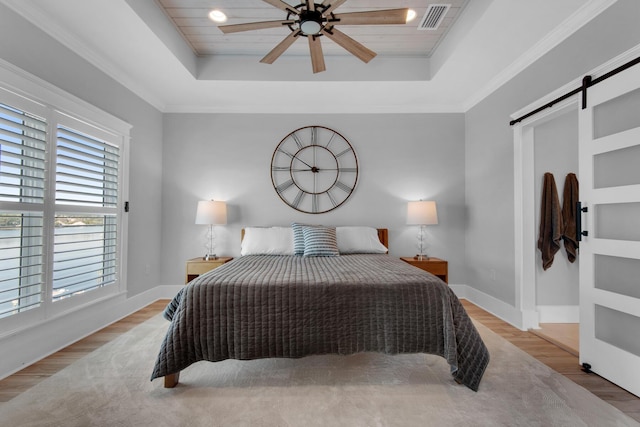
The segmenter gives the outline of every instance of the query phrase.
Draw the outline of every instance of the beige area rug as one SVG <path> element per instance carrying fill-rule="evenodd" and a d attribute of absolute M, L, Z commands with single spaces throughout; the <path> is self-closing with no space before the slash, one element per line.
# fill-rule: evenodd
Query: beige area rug
<path fill-rule="evenodd" d="M 349 356 L 316 356 L 299 359 L 271 359 L 251 361 L 198 362 L 182 372 L 179 387 L 164 390 L 162 380 L 149 381 L 153 365 L 168 323 L 158 315 L 124 334 L 10 401 L 0 405 L 0 425 L 5 426 L 273 426 L 546 426 L 635 426 L 639 424 L 615 408 L 534 359 L 481 325 L 477 325 L 490 351 L 492 359 L 477 393 L 454 382 L 449 374 L 449 367 L 441 357 L 421 354 L 392 356 L 368 353 Z"/>

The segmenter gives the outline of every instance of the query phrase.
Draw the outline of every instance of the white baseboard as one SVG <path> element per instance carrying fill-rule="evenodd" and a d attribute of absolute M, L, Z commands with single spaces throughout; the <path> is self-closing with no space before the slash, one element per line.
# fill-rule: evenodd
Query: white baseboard
<path fill-rule="evenodd" d="M 525 323 L 525 313 L 513 306 L 492 296 L 478 290 L 467 285 L 455 285 L 449 285 L 459 298 L 463 298 L 468 300 L 488 312 L 521 330 L 526 330 L 522 327 Z"/>
<path fill-rule="evenodd" d="M 172 299 L 182 286 L 159 286 L 128 298 L 122 295 L 89 305 L 62 317 L 37 324 L 17 333 L 0 339 L 0 358 L 2 362 L 0 370 L 0 380 L 80 340 L 160 299 Z"/>
<path fill-rule="evenodd" d="M 579 305 L 565 306 L 548 306 L 545 305 L 541 306 L 536 306 L 539 317 L 539 323 L 579 323 Z"/>

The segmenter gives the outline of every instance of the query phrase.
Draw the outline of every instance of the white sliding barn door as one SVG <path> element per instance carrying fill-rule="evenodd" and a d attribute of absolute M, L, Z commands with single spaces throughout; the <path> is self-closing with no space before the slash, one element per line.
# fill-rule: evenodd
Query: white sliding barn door
<path fill-rule="evenodd" d="M 579 251 L 580 261 L 580 362 L 590 365 L 592 371 L 637 395 L 640 396 L 640 65 L 636 65 L 588 89 L 588 108 L 580 110 L 580 156 L 579 161 L 580 199 L 588 211 L 581 214 L 583 230 L 589 232 L 582 240 Z"/>

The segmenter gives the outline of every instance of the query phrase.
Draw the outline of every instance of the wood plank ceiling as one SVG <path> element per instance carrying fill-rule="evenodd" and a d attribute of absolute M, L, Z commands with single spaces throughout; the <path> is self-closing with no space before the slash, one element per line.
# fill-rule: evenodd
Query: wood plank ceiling
<path fill-rule="evenodd" d="M 222 54 L 233 55 L 265 55 L 290 33 L 288 27 L 227 34 L 223 34 L 208 17 L 209 12 L 215 8 L 223 12 L 229 17 L 225 24 L 233 24 L 272 20 L 284 20 L 287 13 L 261 0 L 156 0 L 198 56 Z M 336 13 L 344 13 L 397 8 L 409 8 L 415 10 L 417 18 L 404 25 L 377 25 L 355 26 L 340 25 L 340 30 L 380 55 L 389 56 L 430 57 L 463 10 L 469 0 L 444 0 L 436 3 L 426 0 L 405 0 L 392 2 L 380 0 L 349 0 L 336 9 Z M 424 30 L 418 28 L 430 4 L 445 4 L 450 6 L 444 18 L 436 30 Z M 350 55 L 345 50 L 327 38 L 322 37 L 324 55 Z M 307 43 L 298 42 L 293 44 L 283 55 L 309 55 L 309 48 Z M 294 7 L 299 1 L 287 0 Z"/>

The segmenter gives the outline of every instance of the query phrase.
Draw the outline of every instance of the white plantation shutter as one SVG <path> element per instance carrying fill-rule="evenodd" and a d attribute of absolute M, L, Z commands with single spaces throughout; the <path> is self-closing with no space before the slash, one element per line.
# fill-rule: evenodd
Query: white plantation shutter
<path fill-rule="evenodd" d="M 45 184 L 46 132 L 47 125 L 46 120 L 19 108 L 0 103 L 0 318 L 38 306 L 42 303 L 43 278 L 42 271 L 43 237 L 43 219 Z"/>
<path fill-rule="evenodd" d="M 56 141 L 56 161 L 55 220 L 53 272 L 53 301 L 115 283 L 117 276 L 118 237 L 117 214 L 119 183 L 119 170 L 120 150 L 116 142 L 109 142 L 99 137 L 65 126 L 58 126 Z"/>
<path fill-rule="evenodd" d="M 127 194 L 126 175 L 130 125 L 32 76 L 26 76 L 3 68 L 0 60 L 0 331 L 15 330 L 35 324 L 126 290 L 126 283 L 120 279 L 126 275 L 126 241 L 127 223 L 124 207 Z"/>
<path fill-rule="evenodd" d="M 108 207 L 116 208 L 118 197 L 118 182 L 119 148 L 103 141 L 64 127 L 59 127 L 57 139 L 56 174 L 56 203 Z"/>

